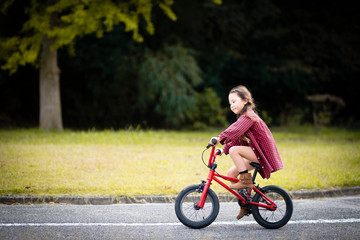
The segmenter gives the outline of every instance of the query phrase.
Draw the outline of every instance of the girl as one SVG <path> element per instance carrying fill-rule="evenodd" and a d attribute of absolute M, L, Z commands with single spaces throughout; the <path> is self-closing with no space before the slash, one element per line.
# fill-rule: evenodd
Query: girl
<path fill-rule="evenodd" d="M 250 162 L 258 163 L 263 167 L 258 171 L 263 178 L 270 178 L 270 174 L 283 168 L 283 164 L 276 146 L 275 141 L 269 129 L 263 120 L 256 114 L 254 101 L 249 90 L 245 87 L 240 85 L 231 90 L 228 97 L 231 110 L 233 112 L 237 115 L 238 119 L 217 137 L 216 136 L 217 143 L 225 144 L 223 151 L 225 154 L 229 154 L 235 165 L 229 169 L 227 173 L 229 177 L 237 178 L 239 174 L 239 181 L 230 185 L 232 189 L 253 188 L 252 176 L 248 171 L 255 169 L 250 164 Z M 247 212 L 246 208 L 241 207 L 237 219 L 242 218 Z"/>

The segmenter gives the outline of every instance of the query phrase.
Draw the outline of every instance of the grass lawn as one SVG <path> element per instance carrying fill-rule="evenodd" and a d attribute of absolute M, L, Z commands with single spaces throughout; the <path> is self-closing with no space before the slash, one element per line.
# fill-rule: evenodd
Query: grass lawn
<path fill-rule="evenodd" d="M 96 196 L 108 195 L 114 196 L 155 195 L 177 194 L 187 185 L 199 183 L 202 179 L 206 180 L 208 170 L 201 161 L 201 154 L 210 137 L 218 135 L 220 131 L 195 132 L 161 131 L 83 131 L 45 132 L 35 129 L 22 129 L 20 130 L 0 130 L 0 195 L 22 196 L 26 195 L 43 196 L 77 195 Z M 273 174 L 269 180 L 264 180 L 259 176 L 256 182 L 263 186 L 273 184 L 278 185 L 290 191 L 302 189 L 320 189 L 340 187 L 360 186 L 360 131 L 354 131 L 332 128 L 324 129 L 319 133 L 309 126 L 292 129 L 281 128 L 272 130 L 284 163 L 285 168 Z M 224 174 L 232 164 L 230 156 L 222 156 L 217 159 L 218 167 L 217 171 Z M 215 182 L 212 188 L 218 193 L 226 193 Z M 206 162 L 210 151 L 206 151 L 205 156 Z"/>

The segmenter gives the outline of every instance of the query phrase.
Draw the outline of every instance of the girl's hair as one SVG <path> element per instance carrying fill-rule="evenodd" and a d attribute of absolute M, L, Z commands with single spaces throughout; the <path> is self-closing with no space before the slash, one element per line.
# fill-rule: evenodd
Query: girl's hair
<path fill-rule="evenodd" d="M 255 110 L 256 106 L 253 98 L 250 92 L 245 86 L 241 85 L 238 86 L 233 88 L 229 93 L 229 94 L 234 93 L 236 93 L 240 98 L 244 100 L 248 100 L 240 114 L 237 115 L 238 118 L 249 109 L 251 109 L 255 112 L 256 112 Z"/>
<path fill-rule="evenodd" d="M 241 85 L 238 86 L 233 88 L 229 93 L 229 94 L 234 93 L 236 93 L 240 98 L 244 100 L 248 100 L 247 105 L 246 103 L 244 107 L 241 112 L 237 116 L 238 119 L 243 113 L 246 113 L 248 109 L 252 109 L 256 114 L 256 109 L 255 111 L 256 106 L 253 98 L 250 92 L 245 86 Z M 241 139 L 246 142 L 248 142 L 250 141 L 249 137 L 245 134 L 242 134 L 239 140 Z M 255 121 L 257 120 L 252 116 L 250 114 L 246 114 L 249 118 Z"/>

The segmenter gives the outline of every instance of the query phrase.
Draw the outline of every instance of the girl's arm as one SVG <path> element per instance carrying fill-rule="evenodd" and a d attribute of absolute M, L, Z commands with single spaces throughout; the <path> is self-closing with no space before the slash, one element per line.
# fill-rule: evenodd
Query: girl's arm
<path fill-rule="evenodd" d="M 226 144 L 238 139 L 256 122 L 246 115 L 248 114 L 242 114 L 238 120 L 232 124 L 224 131 L 217 137 L 220 139 L 221 144 Z"/>
<path fill-rule="evenodd" d="M 223 148 L 223 152 L 227 155 L 229 153 L 229 149 L 234 146 L 248 146 L 247 142 L 246 142 L 242 139 L 240 138 L 226 144 Z"/>
<path fill-rule="evenodd" d="M 239 145 L 234 142 L 229 142 L 231 143 L 227 143 L 223 148 L 223 151 L 226 155 L 229 154 L 229 149 L 233 146 Z"/>

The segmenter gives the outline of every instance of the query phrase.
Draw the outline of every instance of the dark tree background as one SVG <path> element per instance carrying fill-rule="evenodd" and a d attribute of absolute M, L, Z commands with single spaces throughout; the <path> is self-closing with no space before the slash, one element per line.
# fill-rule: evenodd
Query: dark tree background
<path fill-rule="evenodd" d="M 231 121 L 235 119 L 228 110 L 227 95 L 232 87 L 242 84 L 250 89 L 258 105 L 259 112 L 268 123 L 274 125 L 312 123 L 313 106 L 306 96 L 317 94 L 330 94 L 342 98 L 346 105 L 331 118 L 331 125 L 360 126 L 358 97 L 360 70 L 360 20 L 359 9 L 355 3 L 336 1 L 302 1 L 268 0 L 225 1 L 219 6 L 207 1 L 176 0 L 173 9 L 179 19 L 175 23 L 155 10 L 153 17 L 156 35 L 150 36 L 143 31 L 146 40 L 142 43 L 135 43 L 129 34 L 118 28 L 99 39 L 94 36 L 86 36 L 75 44 L 75 55 L 71 56 L 66 49 L 59 50 L 59 63 L 61 71 L 61 93 L 64 128 L 84 129 L 93 128 L 125 128 L 138 125 L 157 128 L 204 127 L 210 125 L 220 125 L 224 123 L 224 115 Z M 6 71 L 0 71 L 0 127 L 29 127 L 38 126 L 39 107 L 38 70 L 28 65 L 9 77 Z M 25 16 L 15 10 L 17 5 L 13 5 L 9 14 L 0 18 L 0 36 L 11 35 L 12 31 L 19 29 Z M 160 99 L 171 95 L 177 96 L 166 102 Z M 172 121 L 181 115 L 181 121 Z M 215 121 L 206 120 L 215 115 Z M 170 66 L 164 67 L 163 62 L 168 62 Z M 171 101 L 181 103 L 173 106 Z M 189 79 L 199 79 L 195 83 Z M 185 85 L 187 90 L 181 93 Z M 221 99 L 221 105 L 216 99 Z"/>

